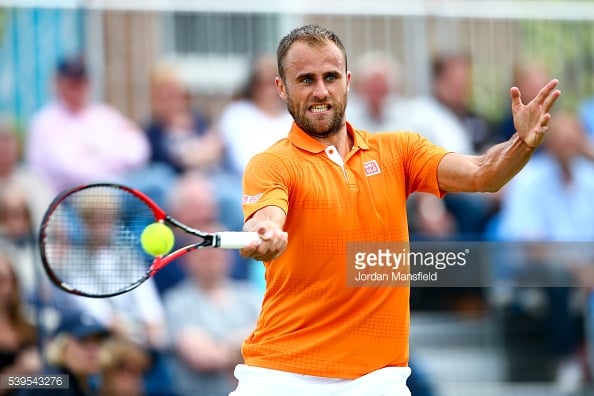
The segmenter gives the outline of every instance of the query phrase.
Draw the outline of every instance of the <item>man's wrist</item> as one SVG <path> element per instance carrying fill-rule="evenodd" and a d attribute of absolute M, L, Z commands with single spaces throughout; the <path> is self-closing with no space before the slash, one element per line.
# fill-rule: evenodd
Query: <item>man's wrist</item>
<path fill-rule="evenodd" d="M 534 146 L 530 145 L 522 138 L 518 132 L 516 132 L 514 136 L 520 141 L 522 145 L 531 150 L 537 150 L 535 149 L 539 146 Z"/>

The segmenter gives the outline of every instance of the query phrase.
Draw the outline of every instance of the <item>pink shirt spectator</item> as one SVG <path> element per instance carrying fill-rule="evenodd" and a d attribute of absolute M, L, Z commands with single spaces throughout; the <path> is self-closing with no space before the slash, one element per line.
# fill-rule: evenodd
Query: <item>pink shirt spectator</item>
<path fill-rule="evenodd" d="M 116 181 L 131 171 L 139 168 L 148 162 L 150 147 L 141 129 L 110 106 L 103 104 L 89 104 L 77 112 L 71 112 L 58 101 L 45 107 L 33 118 L 28 138 L 27 158 L 32 169 L 39 173 L 58 191 L 82 182 L 97 181 Z"/>

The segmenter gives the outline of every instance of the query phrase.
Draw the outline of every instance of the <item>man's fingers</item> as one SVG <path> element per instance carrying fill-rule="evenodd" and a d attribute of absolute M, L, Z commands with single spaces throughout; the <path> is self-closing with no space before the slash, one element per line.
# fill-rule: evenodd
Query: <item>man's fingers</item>
<path fill-rule="evenodd" d="M 546 101 L 550 98 L 551 94 L 558 84 L 558 80 L 554 79 L 553 79 L 542 88 L 537 95 L 534 100 L 538 103 L 544 105 Z"/>
<path fill-rule="evenodd" d="M 549 113 L 546 113 L 542 115 L 540 124 L 542 129 L 544 128 L 545 130 L 548 129 L 548 123 L 551 117 Z"/>
<path fill-rule="evenodd" d="M 548 113 L 556 101 L 560 96 L 561 95 L 561 91 L 560 90 L 556 90 L 554 91 L 548 95 L 544 101 L 543 106 L 545 113 Z"/>
<path fill-rule="evenodd" d="M 272 230 L 268 230 L 264 227 L 260 227 L 258 230 L 258 233 L 261 239 L 265 241 L 268 240 L 269 240 L 273 237 L 274 233 Z"/>
<path fill-rule="evenodd" d="M 240 250 L 240 254 L 244 257 L 250 257 L 262 261 L 269 261 L 279 256 L 285 250 L 288 240 L 288 234 L 281 230 L 273 230 L 259 229 L 258 231 L 261 235 L 261 241 L 253 243 L 249 246 Z"/>

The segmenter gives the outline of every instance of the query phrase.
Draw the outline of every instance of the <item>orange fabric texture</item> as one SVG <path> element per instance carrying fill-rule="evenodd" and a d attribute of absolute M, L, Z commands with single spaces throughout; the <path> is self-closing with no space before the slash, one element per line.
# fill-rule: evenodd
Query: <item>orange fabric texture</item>
<path fill-rule="evenodd" d="M 344 167 L 330 159 L 324 146 L 293 124 L 289 136 L 253 158 L 245 171 L 243 205 L 246 220 L 263 207 L 273 205 L 280 207 L 287 215 L 285 229 L 290 237 L 287 249 L 278 259 L 266 263 L 266 290 L 261 313 L 256 328 L 242 346 L 246 364 L 307 375 L 352 379 L 386 366 L 408 366 L 409 309 L 409 290 L 405 287 L 347 287 L 347 243 L 352 242 L 388 242 L 409 241 L 405 199 L 413 192 L 420 191 L 441 195 L 437 178 L 437 165 L 447 152 L 419 135 L 409 132 L 383 133 L 373 134 L 346 126 L 354 141 L 354 147 L 344 160 Z"/>

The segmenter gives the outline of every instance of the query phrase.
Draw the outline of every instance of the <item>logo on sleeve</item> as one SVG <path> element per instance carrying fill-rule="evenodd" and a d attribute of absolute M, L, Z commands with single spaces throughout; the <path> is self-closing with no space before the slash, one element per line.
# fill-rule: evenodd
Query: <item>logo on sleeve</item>
<path fill-rule="evenodd" d="M 242 197 L 242 204 L 251 204 L 255 203 L 262 197 L 262 193 L 260 193 L 256 195 L 248 195 L 244 194 Z"/>
<path fill-rule="evenodd" d="M 380 168 L 376 160 L 370 160 L 372 161 L 365 162 L 363 163 L 366 175 L 367 176 L 378 174 L 381 172 Z"/>

